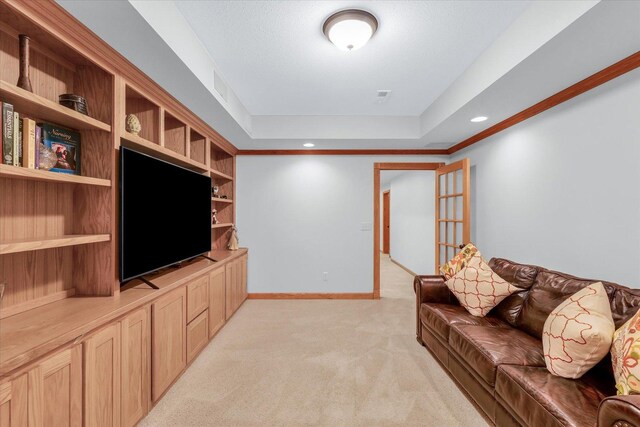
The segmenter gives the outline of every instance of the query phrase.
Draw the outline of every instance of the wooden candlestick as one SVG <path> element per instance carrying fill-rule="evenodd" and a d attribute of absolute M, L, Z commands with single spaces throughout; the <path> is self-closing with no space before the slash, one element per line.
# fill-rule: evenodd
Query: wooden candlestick
<path fill-rule="evenodd" d="M 30 40 L 29 37 L 23 34 L 19 34 L 19 47 L 20 69 L 19 80 L 18 78 L 17 86 L 32 93 L 31 83 L 29 77 L 29 44 Z"/>

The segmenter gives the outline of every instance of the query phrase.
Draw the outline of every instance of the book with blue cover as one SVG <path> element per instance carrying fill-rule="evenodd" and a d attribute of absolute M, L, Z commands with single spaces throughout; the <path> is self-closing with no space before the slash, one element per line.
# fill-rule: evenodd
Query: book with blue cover
<path fill-rule="evenodd" d="M 50 171 L 71 174 L 80 175 L 81 171 L 80 156 L 80 147 L 81 137 L 79 132 L 56 125 L 48 123 L 42 123 L 42 143 L 54 152 L 57 158 L 57 162 Z"/>

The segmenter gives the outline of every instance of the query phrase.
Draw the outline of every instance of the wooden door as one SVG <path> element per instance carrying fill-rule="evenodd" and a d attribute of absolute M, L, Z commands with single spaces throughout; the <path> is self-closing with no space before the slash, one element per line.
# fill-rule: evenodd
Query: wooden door
<path fill-rule="evenodd" d="M 235 305 L 235 298 L 236 289 L 235 285 L 236 275 L 235 277 L 236 267 L 235 269 L 236 263 L 234 259 L 226 264 L 225 280 L 226 286 L 226 319 L 228 320 L 232 315 L 235 310 L 234 303 Z"/>
<path fill-rule="evenodd" d="M 209 322 L 208 317 L 208 310 L 205 310 L 187 325 L 187 362 L 190 363 L 209 342 L 208 325 Z"/>
<path fill-rule="evenodd" d="M 243 255 L 240 261 L 241 279 L 241 300 L 240 305 L 247 299 L 248 295 L 248 280 L 247 282 L 248 274 L 247 266 L 248 260 L 248 255 Z"/>
<path fill-rule="evenodd" d="M 155 301 L 152 306 L 152 397 L 154 402 L 158 400 L 183 370 L 186 365 L 186 289 L 184 286 Z"/>
<path fill-rule="evenodd" d="M 150 376 L 151 358 L 149 306 L 147 306 L 128 315 L 121 321 L 121 345 L 122 349 L 121 372 L 121 386 L 122 390 L 121 401 L 121 420 L 122 427 L 132 427 L 148 413 L 149 394 L 151 381 Z"/>
<path fill-rule="evenodd" d="M 73 347 L 59 352 L 49 357 L 28 372 L 28 427 L 56 426 L 82 426 L 82 345 L 78 344 Z"/>
<path fill-rule="evenodd" d="M 390 253 L 390 191 L 385 191 L 383 194 L 383 246 L 382 251 L 385 255 Z"/>
<path fill-rule="evenodd" d="M 89 426 L 102 427 L 120 426 L 121 418 L 120 410 L 121 396 L 121 369 L 120 322 L 108 326 L 84 341 L 84 404 L 85 424 Z"/>
<path fill-rule="evenodd" d="M 444 264 L 454 256 L 460 250 L 459 246 L 470 242 L 470 168 L 469 159 L 464 159 L 457 162 L 436 169 L 436 198 L 435 202 L 436 208 L 436 247 L 435 256 L 436 274 L 439 274 L 440 266 Z"/>
<path fill-rule="evenodd" d="M 27 397 L 28 385 L 28 378 L 27 373 L 13 380 L 4 382 L 0 384 L 0 427 L 20 427 L 28 425 L 28 401 Z"/>
<path fill-rule="evenodd" d="M 192 281 L 192 282 L 187 285 L 187 322 L 191 322 L 195 318 L 201 313 L 208 308 L 209 300 L 208 301 L 209 280 L 209 276 L 205 275 Z"/>
<path fill-rule="evenodd" d="M 226 305 L 225 290 L 226 286 L 225 277 L 225 268 L 218 268 L 210 273 L 209 284 L 209 337 L 211 338 L 224 324 L 226 319 L 225 310 Z"/>

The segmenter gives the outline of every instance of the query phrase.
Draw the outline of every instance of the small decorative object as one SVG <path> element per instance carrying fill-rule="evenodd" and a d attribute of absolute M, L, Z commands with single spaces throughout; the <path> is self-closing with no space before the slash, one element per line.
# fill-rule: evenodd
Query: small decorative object
<path fill-rule="evenodd" d="M 219 188 L 218 186 L 213 186 L 212 189 L 212 197 L 220 197 L 218 196 Z"/>
<path fill-rule="evenodd" d="M 136 115 L 134 114 L 129 114 L 126 118 L 126 123 L 125 125 L 126 131 L 135 135 L 138 135 L 142 129 L 142 127 L 140 121 Z"/>
<path fill-rule="evenodd" d="M 42 144 L 54 152 L 57 161 L 51 169 L 52 172 L 57 172 L 69 174 L 80 175 L 81 171 L 81 166 L 80 162 L 81 158 L 80 152 L 81 136 L 79 132 L 56 125 L 48 123 L 42 123 Z"/>
<path fill-rule="evenodd" d="M 86 99 L 81 96 L 73 94 L 63 94 L 59 96 L 59 104 L 85 115 L 88 115 L 88 111 Z"/>
<path fill-rule="evenodd" d="M 237 229 L 234 225 L 231 229 L 231 233 L 227 247 L 228 249 L 233 251 L 238 250 L 238 246 L 239 242 L 237 234 Z"/>
<path fill-rule="evenodd" d="M 228 199 L 227 195 L 223 195 L 219 197 L 222 199 Z"/>
<path fill-rule="evenodd" d="M 219 222 L 217 218 L 217 211 L 218 210 L 214 209 L 212 211 L 212 225 L 220 223 Z"/>
<path fill-rule="evenodd" d="M 21 34 L 19 36 L 19 78 L 17 84 L 17 86 L 32 93 L 31 83 L 29 77 L 29 47 L 30 39 L 27 35 Z"/>
<path fill-rule="evenodd" d="M 40 144 L 39 151 L 40 151 L 39 156 L 39 169 L 44 170 L 49 170 L 55 166 L 58 161 L 56 154 L 52 149 L 48 147 L 43 144 Z"/>

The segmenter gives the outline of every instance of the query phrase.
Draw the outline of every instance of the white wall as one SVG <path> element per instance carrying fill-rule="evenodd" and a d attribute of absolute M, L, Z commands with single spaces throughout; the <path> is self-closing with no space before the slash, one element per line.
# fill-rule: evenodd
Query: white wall
<path fill-rule="evenodd" d="M 469 156 L 472 166 L 472 239 L 487 258 L 494 256 L 505 257 L 519 262 L 536 264 L 579 276 L 613 281 L 640 289 L 640 68 L 511 128 L 456 154 L 454 160 Z"/>
<path fill-rule="evenodd" d="M 240 244 L 249 248 L 249 293 L 272 292 L 373 292 L 373 162 L 445 162 L 445 157 L 427 156 L 237 156 L 237 216 Z M 322 272 L 328 272 L 328 281 L 322 281 Z M 368 230 L 361 230 L 363 223 Z"/>
<path fill-rule="evenodd" d="M 391 233 L 390 252 L 391 258 L 417 274 L 433 274 L 435 267 L 435 171 L 408 171 L 391 180 L 390 186 L 391 192 Z"/>

